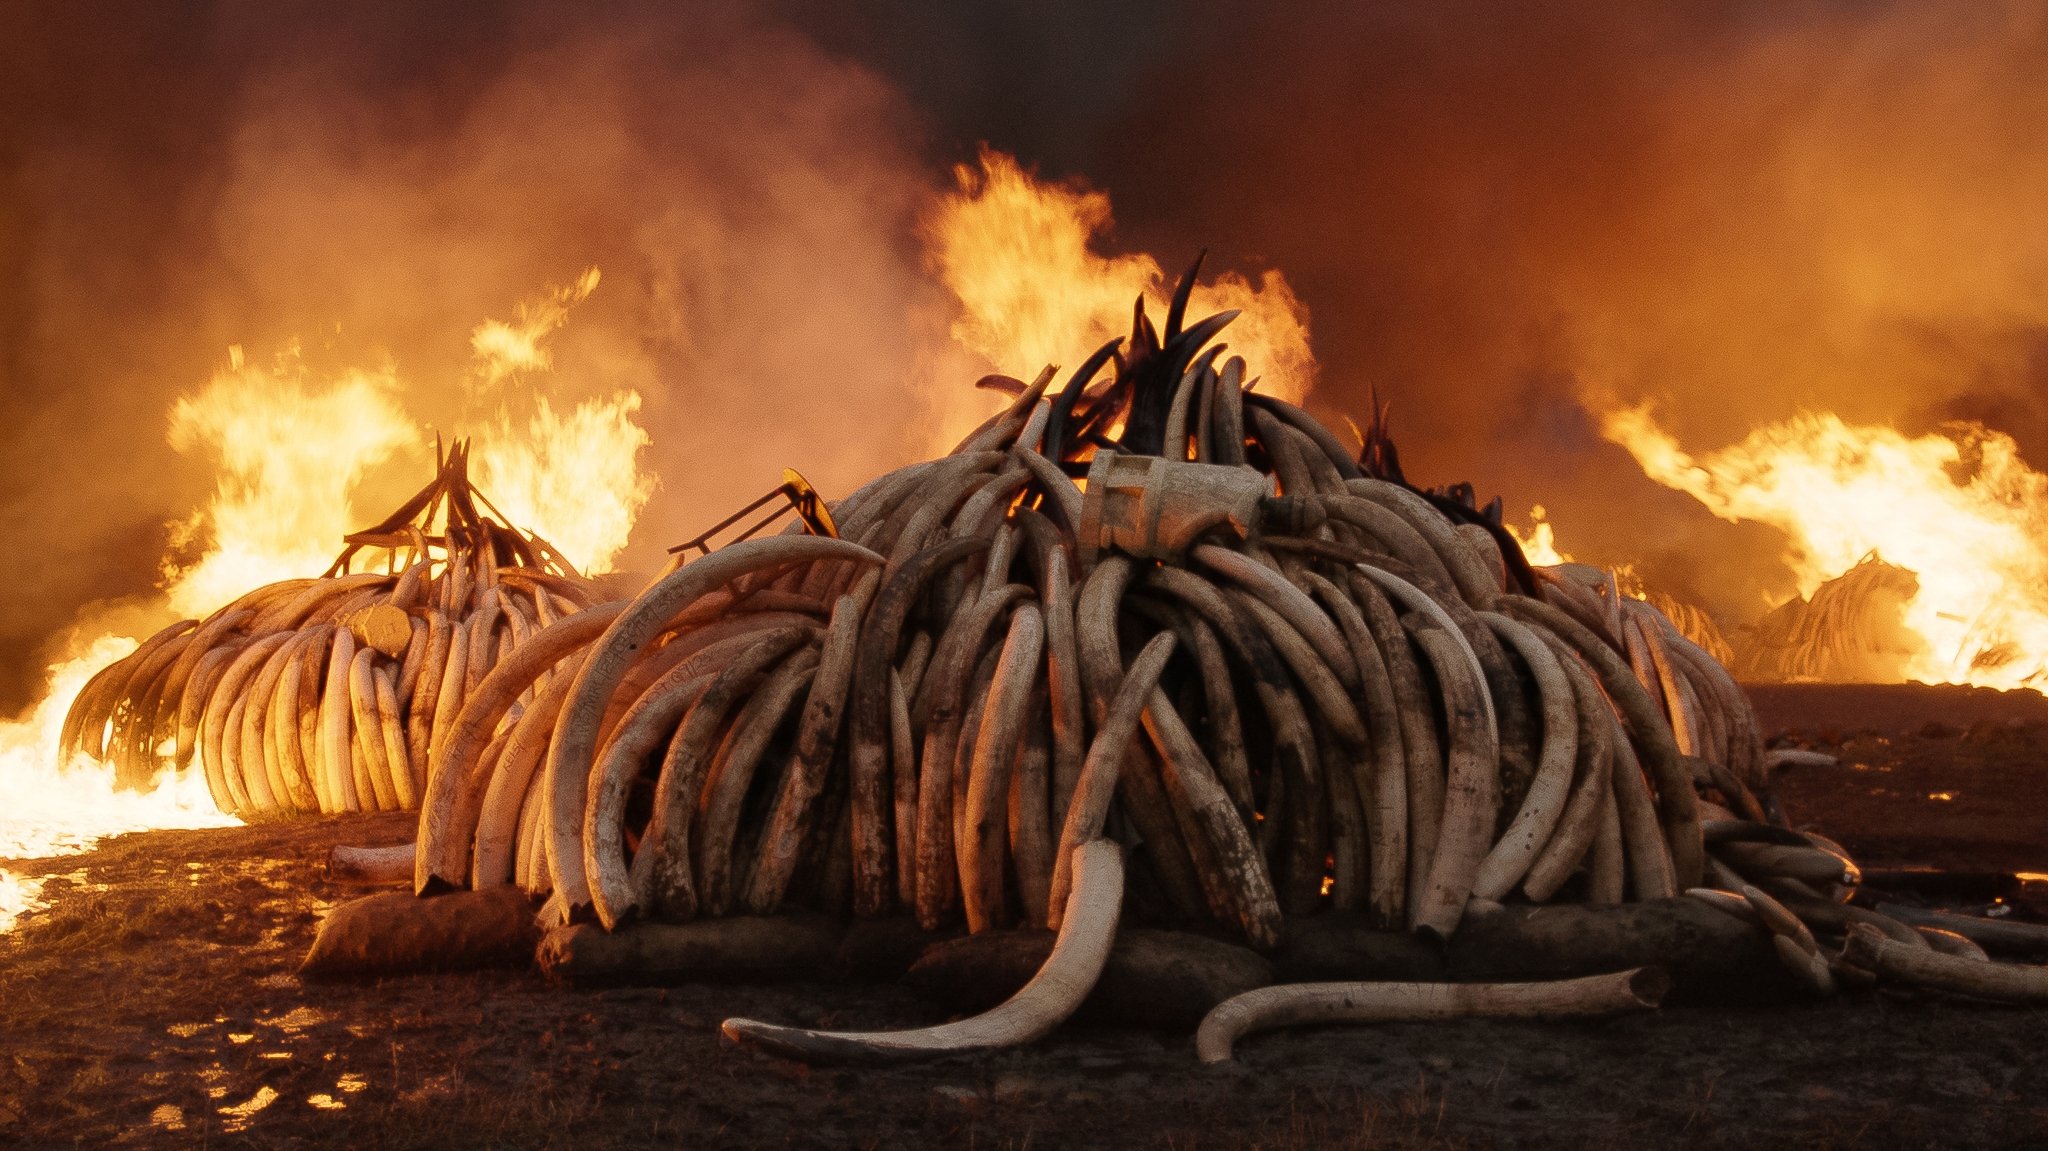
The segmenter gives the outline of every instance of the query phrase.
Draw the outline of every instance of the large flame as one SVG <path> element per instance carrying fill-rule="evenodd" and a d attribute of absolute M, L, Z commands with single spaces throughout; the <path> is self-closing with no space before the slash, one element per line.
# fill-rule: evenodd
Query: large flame
<path fill-rule="evenodd" d="M 133 650 L 146 631 L 181 617 L 202 617 L 249 589 L 281 579 L 320 574 L 334 557 L 342 536 L 365 517 L 352 502 L 371 469 L 402 451 L 423 455 L 432 433 L 405 411 L 405 385 L 392 370 L 350 370 L 318 380 L 292 345 L 268 368 L 251 366 L 238 347 L 205 388 L 173 404 L 168 439 L 178 451 L 212 458 L 218 477 L 210 504 L 175 524 L 160 601 L 133 613 L 136 623 L 83 634 L 69 656 L 52 668 L 43 696 L 26 717 L 0 727 L 0 861 L 76 853 L 109 834 L 154 828 L 216 826 L 236 822 L 217 811 L 197 771 L 163 780 L 149 793 L 116 790 L 111 768 L 85 760 L 60 765 L 54 751 L 66 712 L 90 675 Z M 572 284 L 519 307 L 517 322 L 487 321 L 471 334 L 476 361 L 470 394 L 496 410 L 457 431 L 472 436 L 478 484 L 514 525 L 544 536 L 583 571 L 603 570 L 622 550 L 654 483 L 637 465 L 650 437 L 634 420 L 642 400 L 632 391 L 580 401 L 563 413 L 537 386 L 522 392 L 512 382 L 533 383 L 553 365 L 543 341 L 599 283 L 595 267 Z M 0 869 L 0 931 L 34 903 L 40 885 Z"/>
<path fill-rule="evenodd" d="M 552 369 L 552 359 L 542 341 L 567 321 L 570 307 L 588 297 L 600 281 L 599 269 L 591 267 L 572 285 L 552 288 L 539 298 L 519 305 L 517 323 L 489 320 L 472 332 L 477 391 L 486 401 L 498 404 L 493 417 L 474 430 L 473 458 L 480 487 L 513 524 L 544 537 L 583 572 L 606 570 L 626 546 L 633 524 L 654 490 L 654 478 L 641 471 L 638 458 L 651 439 L 635 420 L 643 399 L 632 389 L 580 401 L 566 413 L 559 412 L 550 397 L 535 385 L 530 396 L 517 396 L 506 385 L 515 380 L 531 383 Z"/>
<path fill-rule="evenodd" d="M 218 811 L 197 772 L 162 780 L 150 793 L 116 790 L 112 768 L 83 759 L 59 766 L 52 751 L 72 700 L 96 670 L 134 650 L 135 639 L 108 635 L 88 642 L 77 655 L 51 667 L 44 696 L 25 719 L 0 725 L 0 855 L 0 861 L 67 855 L 83 851 L 101 838 L 126 831 L 156 828 L 228 826 L 236 821 Z M 0 933 L 10 929 L 18 916 L 34 904 L 41 881 L 20 877 L 0 865 Z"/>
<path fill-rule="evenodd" d="M 1911 437 L 1889 427 L 1850 425 L 1832 414 L 1806 414 L 1757 429 L 1742 442 L 1695 458 L 1644 407 L 1621 409 L 1605 416 L 1605 435 L 1628 449 L 1653 480 L 1692 495 L 1721 519 L 1770 523 L 1790 536 L 1785 558 L 1805 595 L 1871 554 L 1917 573 L 1920 586 L 1902 621 L 1924 644 L 1901 672 L 1904 678 L 2006 688 L 2048 685 L 2048 479 L 2023 462 L 2011 437 L 1972 422 L 1945 426 L 1940 432 Z"/>
<path fill-rule="evenodd" d="M 169 443 L 181 453 L 204 453 L 218 460 L 216 491 L 210 505 L 172 528 L 174 554 L 195 543 L 206 548 L 196 563 L 166 565 L 170 617 L 200 617 L 255 586 L 320 572 L 332 558 L 339 539 L 359 519 L 347 498 L 362 475 L 404 445 L 418 442 L 418 433 L 398 404 L 398 382 L 390 372 L 350 371 L 328 382 L 310 380 L 297 346 L 291 346 L 267 370 L 247 364 L 240 348 L 231 349 L 228 363 L 199 394 L 177 400 L 170 414 Z"/>
<path fill-rule="evenodd" d="M 651 440 L 633 418 L 642 405 L 640 395 L 629 390 L 612 397 L 584 400 L 562 415 L 544 395 L 536 399 L 532 413 L 520 426 L 505 410 L 477 436 L 474 458 L 479 486 L 513 524 L 543 536 L 583 572 L 606 570 L 624 548 L 637 515 L 652 494 L 655 479 L 639 469 L 637 455 Z"/>
<path fill-rule="evenodd" d="M 1133 301 L 1142 294 L 1150 298 L 1154 323 L 1159 323 L 1174 281 L 1151 254 L 1101 255 L 1094 248 L 1113 224 L 1109 195 L 1077 186 L 1038 180 L 1008 155 L 984 148 L 977 164 L 955 168 L 956 190 L 939 198 L 924 222 L 932 267 L 962 307 L 951 334 L 961 346 L 1003 371 L 1029 379 L 1047 364 L 1076 365 L 1105 340 L 1128 333 Z M 1268 269 L 1255 282 L 1231 271 L 1206 277 L 1192 297 L 1190 317 L 1232 309 L 1242 312 L 1219 337 L 1261 377 L 1260 390 L 1298 403 L 1315 384 L 1316 364 L 1309 345 L 1308 311 L 1280 272 Z"/>

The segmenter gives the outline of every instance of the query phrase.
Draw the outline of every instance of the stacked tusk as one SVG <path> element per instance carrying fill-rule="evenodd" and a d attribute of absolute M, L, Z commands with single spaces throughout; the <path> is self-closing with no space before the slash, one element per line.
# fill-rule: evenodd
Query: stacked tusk
<path fill-rule="evenodd" d="M 446 730 L 465 691 L 539 632 L 541 622 L 583 610 L 597 599 L 589 583 L 573 574 L 550 546 L 478 511 L 467 478 L 467 446 L 457 444 L 431 483 L 385 522 L 355 535 L 327 575 L 260 586 L 203 619 L 175 622 L 99 673 L 75 699 L 60 735 L 59 758 L 82 756 L 112 764 L 122 782 L 141 786 L 164 772 L 200 771 L 220 809 L 247 819 L 417 809 L 429 788 L 430 732 Z M 362 547 L 383 547 L 387 572 L 347 571 Z M 439 525 L 431 542 L 420 523 Z"/>
<path fill-rule="evenodd" d="M 416 879 L 419 890 L 516 880 L 547 896 L 555 923 L 591 914 L 607 928 L 746 912 L 912 913 L 925 928 L 1062 927 L 1078 849 L 1105 835 L 1121 843 L 1150 920 L 1210 923 L 1259 947 L 1278 943 L 1285 917 L 1356 908 L 1384 927 L 1452 936 L 1472 903 L 1662 899 L 1706 882 L 1845 881 L 1848 862 L 1784 827 L 1775 843 L 1727 833 L 1723 812 L 1755 816 L 1764 763 L 1754 715 L 1726 671 L 1650 607 L 1563 570 L 1536 577 L 1485 527 L 1400 484 L 1368 477 L 1306 413 L 1242 394 L 1243 364 L 1188 357 L 1165 402 L 1092 380 L 1100 355 L 1056 391 L 1043 376 L 948 456 L 888 473 L 832 507 L 838 539 L 791 534 L 741 543 L 678 567 L 631 602 L 534 627 L 520 669 L 443 678 L 462 701 L 432 741 Z M 570 684 L 529 692 L 543 665 Z M 1066 477 L 1093 468 L 1085 497 Z"/>
<path fill-rule="evenodd" d="M 1202 349 L 1231 315 L 1182 327 L 1186 283 L 1162 333 L 1141 317 L 1129 347 L 1104 346 L 1064 383 L 996 381 L 1016 398 L 945 457 L 889 472 L 830 507 L 833 532 L 756 537 L 673 567 L 630 601 L 602 604 L 547 546 L 475 513 L 458 449 L 435 483 L 372 533 L 394 557 L 386 574 L 334 572 L 257 589 L 202 621 L 180 621 L 92 679 L 67 717 L 62 746 L 144 776 L 197 761 L 222 808 L 247 815 L 420 809 L 415 848 L 336 860 L 338 872 L 388 879 L 410 868 L 416 894 L 513 884 L 547 902 L 543 920 L 587 933 L 737 914 L 913 915 L 925 929 L 1054 928 L 1060 942 L 1033 984 L 988 1015 L 923 1031 L 847 1035 L 729 1020 L 729 1036 L 803 1058 L 889 1059 L 1025 1042 L 1059 1025 L 1096 982 L 1121 917 L 1200 926 L 1272 948 L 1291 918 L 1342 910 L 1443 942 L 1499 902 L 1613 904 L 1692 895 L 1767 934 L 1792 976 L 1814 992 L 1884 978 L 2006 999 L 2035 996 L 2037 975 L 1978 959 L 1967 924 L 1923 932 L 1837 899 L 1860 875 L 1837 845 L 1772 822 L 1757 717 L 1722 663 L 1611 576 L 1570 565 L 1533 572 L 1511 539 L 1467 505 L 1370 474 L 1307 412 L 1248 390 L 1244 362 Z M 1653 974 L 1627 973 L 1546 985 L 1336 985 L 1274 989 L 1226 1004 L 1203 1026 L 1202 1057 L 1221 1060 L 1247 1031 L 1288 1022 L 1611 1011 L 1654 1005 L 1663 990 Z M 448 528 L 435 554 L 420 529 L 446 499 Z"/>

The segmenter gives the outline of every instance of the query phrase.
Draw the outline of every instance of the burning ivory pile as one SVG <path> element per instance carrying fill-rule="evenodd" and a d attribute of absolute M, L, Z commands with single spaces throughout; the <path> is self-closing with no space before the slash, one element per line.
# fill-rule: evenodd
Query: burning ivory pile
<path fill-rule="evenodd" d="M 252 590 L 204 619 L 175 622 L 93 677 L 73 703 L 60 737 L 60 755 L 84 754 L 113 765 L 123 782 L 144 783 L 165 769 L 185 770 L 196 757 L 220 810 L 247 818 L 301 814 L 415 809 L 426 781 L 427 747 L 495 664 L 555 621 L 589 606 L 590 588 L 549 545 L 482 512 L 467 476 L 467 445 L 459 441 L 438 465 L 435 478 L 382 523 L 350 536 L 331 569 L 322 578 L 287 580 Z M 350 573 L 351 561 L 365 548 L 382 550 L 387 570 Z"/>
<path fill-rule="evenodd" d="M 1884 562 L 1873 554 L 1817 588 L 1810 601 L 1796 597 L 1767 614 L 1753 627 L 1734 665 L 1750 681 L 1895 682 L 1920 652 L 1921 642 L 1904 624 L 1904 613 L 1919 591 L 1919 579 L 1912 571 Z"/>
<path fill-rule="evenodd" d="M 835 534 L 795 532 L 737 543 L 669 571 L 631 601 L 594 607 L 540 630 L 479 679 L 433 751 L 411 872 L 419 900 L 373 895 L 379 915 L 520 890 L 544 903 L 541 964 L 572 980 L 815 967 L 864 924 L 913 921 L 926 932 L 1054 941 L 1031 982 L 990 1012 L 927 1030 L 847 1035 L 728 1020 L 727 1035 L 804 1059 L 890 1059 L 1024 1042 L 1048 1032 L 1084 1002 L 1141 921 L 1204 945 L 1298 955 L 1317 924 L 1351 925 L 1338 965 L 1350 978 L 1438 962 L 1433 982 L 1274 985 L 1220 1003 L 1201 1029 L 1201 1056 L 1220 1060 L 1243 1032 L 1287 1022 L 1472 1013 L 1570 1014 L 1649 1006 L 1663 993 L 1658 970 L 1749 954 L 1816 991 L 1878 975 L 1927 982 L 1896 957 L 1992 970 L 1958 937 L 1929 935 L 1839 901 L 1858 873 L 1838 847 L 1785 827 L 1758 796 L 1765 759 L 1752 711 L 1728 673 L 1646 604 L 1597 592 L 1571 571 L 1531 572 L 1509 537 L 1409 488 L 1369 476 L 1326 429 L 1298 409 L 1250 390 L 1242 362 L 1203 348 L 1230 315 L 1182 328 L 1186 283 L 1158 336 L 1141 310 L 1129 346 L 1106 345 L 1058 391 L 996 378 L 1016 399 L 948 456 L 885 474 L 831 508 Z M 1815 938 L 1877 930 L 1842 956 Z M 1546 977 L 1556 982 L 1448 983 L 1449 975 Z"/>

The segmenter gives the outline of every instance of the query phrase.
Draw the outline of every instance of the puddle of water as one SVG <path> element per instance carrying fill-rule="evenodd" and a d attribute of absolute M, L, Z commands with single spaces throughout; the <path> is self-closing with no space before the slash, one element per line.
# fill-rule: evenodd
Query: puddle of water
<path fill-rule="evenodd" d="M 254 1116 L 270 1106 L 280 1096 L 273 1087 L 266 1085 L 259 1088 L 252 1097 L 240 1104 L 218 1107 L 217 1112 L 226 1117 L 222 1130 L 232 1133 L 245 1130 Z"/>
<path fill-rule="evenodd" d="M 335 1017 L 332 1014 L 307 1005 L 300 1005 L 284 1015 L 258 1020 L 260 1024 L 276 1028 L 287 1033 L 297 1033 L 328 1022 Z"/>

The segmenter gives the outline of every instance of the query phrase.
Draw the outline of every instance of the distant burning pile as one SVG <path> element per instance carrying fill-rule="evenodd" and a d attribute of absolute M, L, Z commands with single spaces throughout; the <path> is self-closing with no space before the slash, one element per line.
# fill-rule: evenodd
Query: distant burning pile
<path fill-rule="evenodd" d="M 1795 598 L 1766 614 L 1751 629 L 1735 667 L 1739 675 L 1757 681 L 1893 682 L 1922 654 L 1923 639 L 1905 626 L 1906 611 L 1919 594 L 1919 582 L 1913 573 L 1872 556 L 1815 589 L 1811 599 Z"/>
<path fill-rule="evenodd" d="M 1606 433 L 1633 453 L 1651 479 L 1693 495 L 1716 515 L 1731 521 L 1759 521 L 1782 528 L 1789 537 L 1787 556 L 1805 600 L 1760 624 L 1756 653 L 1745 653 L 1744 667 L 1772 677 L 1959 682 L 2007 689 L 2048 685 L 2048 478 L 2027 466 L 2010 437 L 1975 424 L 1957 424 L 1914 438 L 1887 427 L 1849 425 L 1833 415 L 1806 415 L 1757 430 L 1744 441 L 1695 459 L 1641 407 L 1609 414 Z"/>
<path fill-rule="evenodd" d="M 426 752 L 405 729 L 432 717 L 413 697 L 441 689 L 425 657 L 492 658 L 455 643 L 455 628 L 497 597 L 496 647 L 583 601 L 570 571 L 603 570 L 618 554 L 653 485 L 638 461 L 648 435 L 633 421 L 641 399 L 630 390 L 556 406 L 544 388 L 551 361 L 543 342 L 599 283 L 595 269 L 519 307 L 515 321 L 487 321 L 473 331 L 462 447 L 432 465 L 436 476 L 377 537 L 346 548 L 343 565 L 319 580 L 360 501 L 388 492 L 381 466 L 435 440 L 404 405 L 410 390 L 392 368 L 314 373 L 293 343 L 267 365 L 250 361 L 237 346 L 207 386 L 178 399 L 169 410 L 169 440 L 178 451 L 209 456 L 217 474 L 212 500 L 171 526 L 161 595 L 88 615 L 49 675 L 44 697 L 24 720 L 0 727 L 0 860 L 78 852 L 102 836 L 141 828 L 214 826 L 244 815 L 414 806 Z M 31 901 L 28 887 L 0 869 L 0 931 Z M 364 547 L 391 566 L 384 574 L 345 571 Z M 473 474 L 500 504 L 480 511 Z M 501 566 L 528 584 L 491 588 Z M 382 738 L 385 715 L 399 718 L 399 740 Z M 140 647 L 133 638 L 183 615 Z M 329 667 L 344 644 L 348 662 Z M 202 771 L 161 771 L 197 763 Z"/>
<path fill-rule="evenodd" d="M 431 744 L 490 668 L 535 632 L 593 602 L 591 588 L 549 543 L 486 513 L 489 503 L 469 482 L 469 444 L 458 441 L 438 466 L 434 479 L 383 521 L 345 538 L 345 547 L 324 576 L 266 584 L 245 593 L 206 617 L 175 622 L 87 681 L 69 710 L 57 749 L 61 761 L 78 754 L 115 767 L 117 781 L 136 788 L 197 763 L 220 811 L 243 817 L 415 809 L 425 784 Z M 383 558 L 386 571 L 349 572 L 364 551 Z"/>

